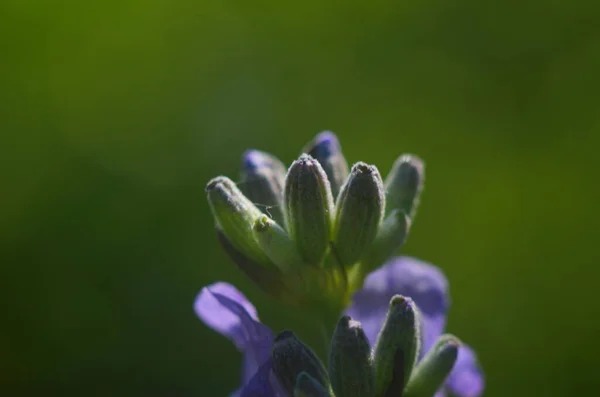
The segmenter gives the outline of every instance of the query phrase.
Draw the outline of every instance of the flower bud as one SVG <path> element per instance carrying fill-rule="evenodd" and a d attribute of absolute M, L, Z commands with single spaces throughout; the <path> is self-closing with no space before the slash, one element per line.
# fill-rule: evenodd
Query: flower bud
<path fill-rule="evenodd" d="M 402 155 L 395 161 L 390 172 L 386 178 L 385 183 L 387 210 L 399 209 L 413 219 L 419 203 L 419 197 L 423 187 L 424 181 L 424 164 L 417 156 L 411 155 Z"/>
<path fill-rule="evenodd" d="M 283 195 L 283 187 L 286 170 L 285 166 L 275 157 L 267 153 L 256 150 L 249 150 L 244 153 L 242 164 L 242 178 L 243 182 L 240 186 L 246 197 L 262 210 L 266 214 L 270 216 L 278 223 L 283 224 L 283 215 L 281 207 Z"/>
<path fill-rule="evenodd" d="M 307 155 L 303 155 L 295 161 L 289 169 L 286 177 L 284 195 L 284 212 L 286 228 L 291 239 L 296 243 L 298 251 L 305 262 L 314 265 L 320 265 L 328 247 L 330 233 L 333 202 L 329 183 L 326 175 L 318 161 Z"/>
<path fill-rule="evenodd" d="M 307 153 L 317 160 L 321 165 L 328 177 L 331 187 L 333 197 L 336 198 L 340 189 L 348 175 L 348 165 L 345 158 L 342 153 L 341 146 L 337 137 L 333 132 L 325 131 L 316 136 L 313 140 L 306 145 L 303 153 Z"/>
<path fill-rule="evenodd" d="M 284 230 L 276 222 L 264 215 L 263 215 L 256 220 L 253 229 L 254 235 L 259 245 L 264 251 L 272 262 L 276 264 L 281 270 L 285 271 L 295 267 L 299 267 L 303 262 L 297 250 L 295 245 Z"/>
<path fill-rule="evenodd" d="M 377 268 L 387 261 L 405 242 L 410 226 L 410 219 L 402 211 L 395 209 L 388 214 L 378 229 L 377 234 L 367 253 L 362 261 L 363 272 L 366 273 Z"/>
<path fill-rule="evenodd" d="M 430 397 L 436 393 L 442 385 L 450 373 L 457 359 L 460 342 L 457 338 L 451 335 L 442 335 L 435 344 L 423 358 L 419 363 L 408 382 L 405 391 L 404 397 Z"/>
<path fill-rule="evenodd" d="M 333 231 L 336 253 L 343 265 L 348 266 L 354 264 L 369 248 L 375 237 L 384 212 L 385 200 L 381 177 L 376 167 L 360 162 L 353 166 L 350 174 L 339 195 L 336 205 L 336 214 Z"/>
<path fill-rule="evenodd" d="M 226 177 L 221 176 L 213 179 L 206 186 L 207 197 L 218 227 L 235 248 L 251 259 L 260 263 L 264 262 L 268 262 L 268 258 L 257 243 L 253 235 L 252 230 L 254 223 L 262 214 L 260 210 L 242 194 L 233 181 Z"/>
<path fill-rule="evenodd" d="M 331 395 L 325 388 L 325 387 L 318 382 L 307 373 L 303 372 L 299 374 L 296 381 L 296 385 L 294 391 L 294 397 L 331 397 Z"/>
<path fill-rule="evenodd" d="M 330 382 L 325 368 L 322 363 L 312 350 L 298 339 L 291 331 L 282 331 L 275 338 L 271 354 L 274 372 L 284 389 L 292 393 L 296 384 L 296 380 L 301 373 L 305 372 L 313 378 L 317 382 L 329 390 L 330 386 Z"/>
<path fill-rule="evenodd" d="M 420 321 L 416 306 L 411 299 L 397 294 L 391 299 L 389 309 L 383 326 L 377 340 L 374 352 L 374 364 L 376 376 L 375 386 L 377 395 L 384 395 L 392 385 L 395 390 L 402 390 L 410 376 L 417 359 L 420 348 Z M 399 384 L 396 374 L 401 374 L 402 378 Z M 400 357 L 402 362 L 397 362 Z"/>
<path fill-rule="evenodd" d="M 329 362 L 329 370 L 332 386 L 336 396 L 351 397 L 373 397 L 375 392 L 374 383 L 374 374 L 371 361 L 371 349 L 367 338 L 359 322 L 351 320 L 349 316 L 344 316 L 339 321 L 333 335 L 330 351 Z"/>

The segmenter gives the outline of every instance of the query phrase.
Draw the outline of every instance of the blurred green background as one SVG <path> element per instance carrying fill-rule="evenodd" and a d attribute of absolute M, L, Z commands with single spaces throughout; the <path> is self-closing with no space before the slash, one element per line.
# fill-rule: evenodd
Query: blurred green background
<path fill-rule="evenodd" d="M 400 153 L 417 153 L 427 161 L 427 183 L 419 214 L 404 252 L 440 265 L 450 279 L 453 302 L 448 328 L 477 349 L 487 374 L 486 396 L 582 396 L 600 388 L 597 372 L 600 343 L 598 172 L 597 148 L 600 143 L 600 5 L 590 1 L 497 1 L 453 0 L 348 2 L 313 0 L 300 3 L 275 1 L 129 0 L 96 2 L 3 0 L 0 4 L 0 108 L 2 191 L 0 198 L 0 309 L 0 395 L 171 396 L 223 396 L 237 386 L 241 358 L 231 343 L 205 327 L 193 314 L 192 301 L 201 287 L 218 279 L 233 282 L 254 301 L 264 321 L 277 330 L 291 325 L 310 336 L 310 325 L 270 301 L 237 271 L 218 247 L 203 189 L 208 179 L 221 173 L 237 179 L 241 153 L 248 148 L 268 150 L 290 163 L 307 140 L 325 128 L 339 133 L 348 160 L 376 163 L 384 175 Z"/>

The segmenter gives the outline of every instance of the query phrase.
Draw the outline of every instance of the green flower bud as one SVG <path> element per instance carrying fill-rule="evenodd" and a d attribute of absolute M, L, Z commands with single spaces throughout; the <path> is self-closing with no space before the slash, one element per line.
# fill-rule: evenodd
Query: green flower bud
<path fill-rule="evenodd" d="M 291 394 L 296 386 L 296 380 L 301 373 L 305 372 L 312 377 L 315 381 L 324 386 L 327 390 L 330 389 L 330 382 L 325 368 L 322 363 L 312 350 L 298 339 L 291 331 L 282 331 L 275 338 L 271 354 L 274 372 L 283 387 Z"/>
<path fill-rule="evenodd" d="M 387 210 L 399 209 L 413 219 L 419 203 L 419 197 L 423 188 L 424 180 L 424 163 L 417 156 L 411 155 L 403 155 L 397 159 L 385 180 Z"/>
<path fill-rule="evenodd" d="M 314 139 L 305 146 L 303 152 L 309 154 L 319 162 L 326 173 L 331 186 L 332 193 L 334 198 L 338 195 L 340 189 L 348 175 L 348 165 L 346 160 L 342 153 L 339 141 L 336 135 L 329 131 L 324 131 L 316 136 Z"/>
<path fill-rule="evenodd" d="M 365 274 L 375 269 L 383 264 L 401 248 L 405 241 L 410 227 L 410 219 L 402 211 L 395 209 L 389 213 L 379 227 L 377 234 L 367 253 L 362 261 L 362 270 Z"/>
<path fill-rule="evenodd" d="M 336 214 L 333 231 L 336 253 L 343 265 L 348 266 L 354 264 L 369 248 L 375 237 L 384 212 L 385 200 L 381 177 L 376 167 L 360 162 L 353 166 L 350 174 L 339 195 L 336 205 Z"/>
<path fill-rule="evenodd" d="M 255 261 L 261 263 L 265 263 L 269 262 L 267 257 L 258 244 L 253 236 L 252 229 L 255 222 L 262 214 L 260 210 L 242 194 L 233 181 L 226 177 L 221 176 L 213 179 L 207 184 L 206 188 L 207 196 L 211 209 L 216 220 L 217 226 L 236 249 L 242 252 L 246 256 Z"/>
<path fill-rule="evenodd" d="M 443 335 L 422 359 L 414 371 L 406 387 L 404 397 L 432 397 L 442 385 L 450 373 L 457 359 L 460 342 L 457 338 L 451 335 Z"/>
<path fill-rule="evenodd" d="M 328 248 L 330 233 L 333 202 L 329 181 L 319 162 L 308 155 L 303 155 L 295 161 L 289 169 L 286 177 L 284 195 L 284 212 L 286 228 L 290 237 L 296 244 L 299 252 L 304 261 L 309 264 L 320 265 Z"/>
<path fill-rule="evenodd" d="M 294 397 L 329 397 L 333 396 L 325 389 L 326 388 L 313 378 L 306 372 L 303 372 L 299 374 L 296 381 L 296 385 L 294 391 Z"/>
<path fill-rule="evenodd" d="M 251 201 L 265 213 L 270 216 L 278 223 L 283 224 L 282 200 L 283 196 L 283 187 L 286 171 L 284 164 L 275 157 L 267 153 L 256 150 L 249 150 L 244 153 L 242 163 L 242 182 L 239 186 L 248 199 Z"/>
<path fill-rule="evenodd" d="M 376 376 L 376 395 L 383 396 L 392 384 L 395 389 L 402 390 L 407 381 L 410 377 L 418 356 L 420 348 L 420 324 L 419 315 L 415 304 L 411 299 L 397 294 L 391 299 L 389 309 L 383 326 L 377 340 L 374 352 L 374 364 Z M 403 385 L 399 385 L 394 381 L 394 373 L 401 373 Z M 399 357 L 403 360 L 400 364 L 394 361 Z"/>
<path fill-rule="evenodd" d="M 332 386 L 335 393 L 336 397 L 373 397 L 375 392 L 374 381 L 374 373 L 371 360 L 371 349 L 367 338 L 359 322 L 351 320 L 349 316 L 345 316 L 340 319 L 335 330 L 332 340 L 329 359 L 329 370 Z"/>
<path fill-rule="evenodd" d="M 289 237 L 285 231 L 275 221 L 264 215 L 256 220 L 253 229 L 254 235 L 259 245 L 264 251 L 272 262 L 284 271 L 298 267 L 302 264 L 302 260 L 293 241 Z"/>

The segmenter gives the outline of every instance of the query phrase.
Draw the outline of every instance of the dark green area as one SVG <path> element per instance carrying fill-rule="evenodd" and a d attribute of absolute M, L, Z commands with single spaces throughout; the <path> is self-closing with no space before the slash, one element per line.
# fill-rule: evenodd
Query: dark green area
<path fill-rule="evenodd" d="M 399 153 L 417 153 L 427 161 L 427 182 L 419 213 L 404 252 L 440 265 L 450 278 L 453 303 L 448 328 L 477 349 L 487 373 L 487 396 L 589 396 L 599 390 L 600 321 L 598 233 L 599 166 L 596 153 L 600 140 L 600 5 L 591 1 L 404 1 L 336 2 L 124 0 L 95 2 L 3 0 L 0 5 L 0 163 L 2 185 L 0 197 L 0 395 L 153 396 L 222 396 L 238 386 L 240 358 L 233 345 L 204 326 L 193 314 L 192 301 L 201 287 L 216 280 L 230 280 L 254 300 L 264 320 L 278 330 L 289 326 L 310 338 L 310 325 L 267 299 L 236 270 L 218 247 L 203 189 L 208 179 L 221 173 L 237 179 L 241 152 L 250 147 L 271 151 L 290 164 L 304 143 L 323 128 L 338 132 L 349 161 L 373 162 L 385 174 Z"/>

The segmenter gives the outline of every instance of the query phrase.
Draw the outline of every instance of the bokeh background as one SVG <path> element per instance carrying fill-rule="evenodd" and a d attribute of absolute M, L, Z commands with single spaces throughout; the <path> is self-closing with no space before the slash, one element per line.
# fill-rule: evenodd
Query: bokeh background
<path fill-rule="evenodd" d="M 404 252 L 442 266 L 450 281 L 453 303 L 448 328 L 477 349 L 487 374 L 486 396 L 585 396 L 599 389 L 600 321 L 598 233 L 600 92 L 600 5 L 590 1 L 523 1 L 425 0 L 350 2 L 319 0 L 299 2 L 264 1 L 114 0 L 100 2 L 3 0 L 0 4 L 0 108 L 2 191 L 0 198 L 0 395 L 147 396 L 223 396 L 237 386 L 241 358 L 231 343 L 208 329 L 193 315 L 192 301 L 201 287 L 218 279 L 233 282 L 253 300 L 264 320 L 277 330 L 291 326 L 310 337 L 311 324 L 266 298 L 236 270 L 218 247 L 203 189 L 208 179 L 221 173 L 237 179 L 241 153 L 249 147 L 270 151 L 291 163 L 305 142 L 322 129 L 331 129 L 339 134 L 348 160 L 376 163 L 384 175 L 400 153 L 417 153 L 427 161 L 427 182 L 419 214 Z"/>

